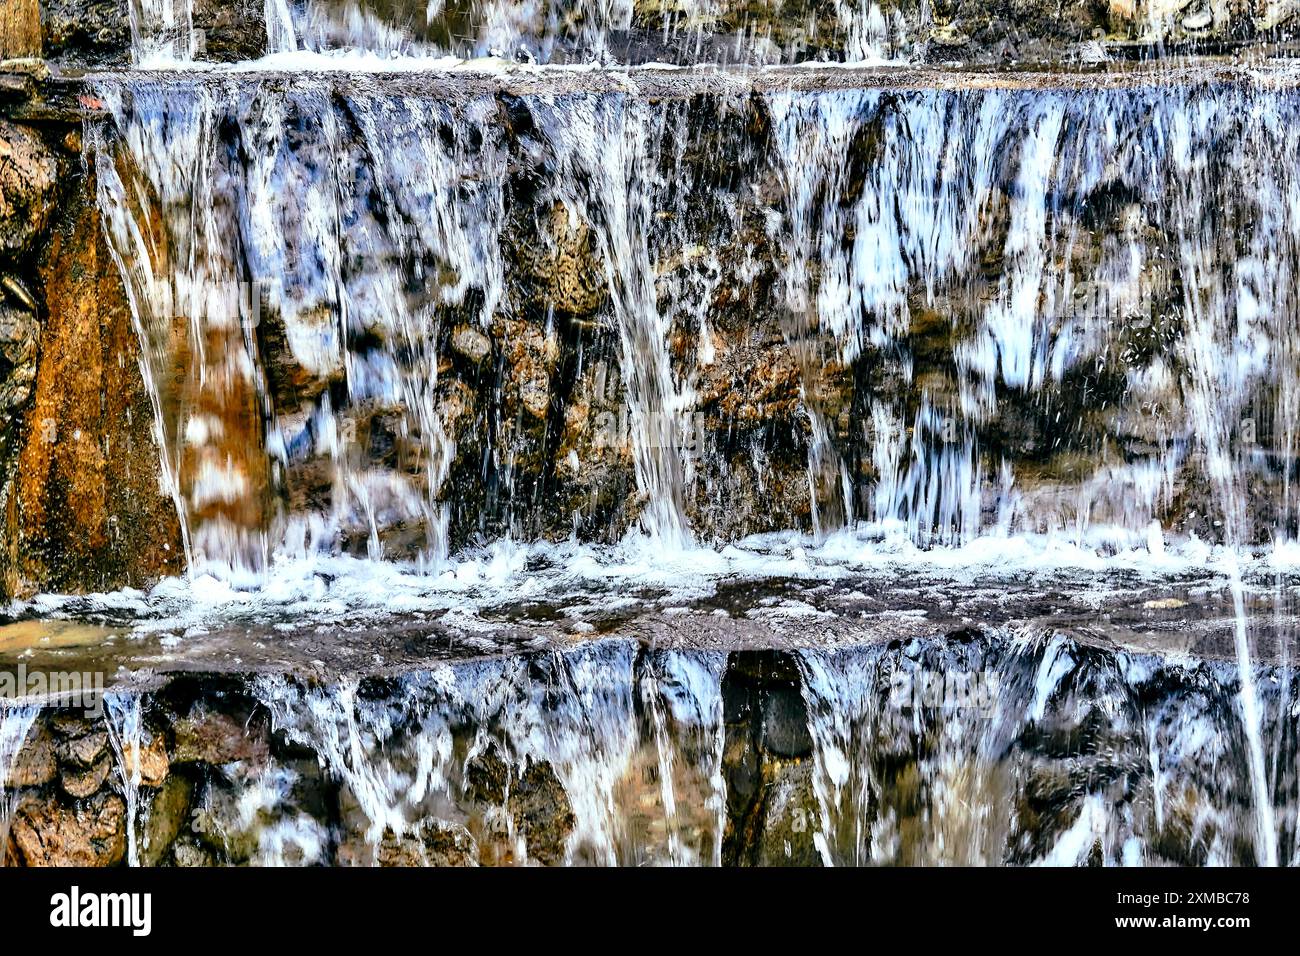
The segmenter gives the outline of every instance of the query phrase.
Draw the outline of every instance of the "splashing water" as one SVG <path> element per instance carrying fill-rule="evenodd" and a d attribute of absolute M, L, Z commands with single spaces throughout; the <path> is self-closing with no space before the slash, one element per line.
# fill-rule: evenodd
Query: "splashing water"
<path fill-rule="evenodd" d="M 355 805 L 368 861 L 379 859 L 387 843 L 423 832 L 432 821 L 439 827 L 471 827 L 481 845 L 504 837 L 507 854 L 524 861 L 606 864 L 681 863 L 715 860 L 721 843 L 719 658 L 663 653 L 637 657 L 633 644 L 610 642 L 527 662 L 520 659 L 491 661 L 411 676 L 395 696 L 361 690 L 356 683 L 309 692 L 281 679 L 263 679 L 255 692 L 271 710 L 276 728 L 317 753 L 324 769 L 340 778 Z M 556 799 L 563 805 L 549 827 L 516 831 L 511 815 L 519 806 L 536 808 Z M 481 801 L 503 801 L 504 807 L 484 813 Z M 649 728 L 641 729 L 640 705 L 649 709 Z M 655 808 L 644 818 L 647 802 Z"/>
<path fill-rule="evenodd" d="M 127 85 L 107 84 L 101 91 L 128 136 L 118 154 L 104 142 L 95 150 L 104 225 L 124 274 L 142 344 L 142 368 L 153 397 L 166 480 L 177 503 L 191 568 L 221 567 L 238 576 L 263 572 L 273 545 L 290 553 L 351 542 L 376 559 L 385 553 L 380 527 L 411 528 L 420 560 L 433 563 L 446 554 L 446 511 L 437 497 L 454 452 L 436 407 L 438 309 L 466 305 L 471 316 L 489 316 L 500 293 L 499 260 L 492 252 L 500 206 L 491 148 L 445 147 L 439 130 L 459 120 L 437 101 L 359 98 L 346 109 L 359 125 L 354 138 L 344 139 L 334 117 L 315 130 L 306 149 L 294 147 L 303 118 L 326 112 L 321 92 L 261 90 L 248 101 L 237 85 L 223 89 L 193 88 L 191 97 L 175 102 L 168 88 Z M 324 514 L 285 510 L 270 493 L 291 463 L 320 462 L 329 470 L 331 508 Z M 311 376 L 322 390 L 280 403 L 259 351 L 269 322 L 275 323 L 299 375 Z M 240 120 L 245 149 L 257 159 L 241 175 L 241 189 L 218 200 L 213 188 L 231 174 L 216 136 L 218 123 Z M 373 463 L 367 451 L 380 429 L 394 433 L 396 462 Z M 136 197 L 153 197 L 164 212 L 158 229 Z M 393 146 L 393 132 L 406 136 L 408 149 Z M 470 115 L 490 109 L 490 102 L 468 105 Z"/>
<path fill-rule="evenodd" d="M 600 640 L 568 649 L 452 662 L 393 678 L 346 678 L 337 683 L 278 676 L 255 677 L 241 689 L 269 709 L 278 742 L 253 763 L 216 766 L 193 806 L 205 842 L 234 861 L 261 864 L 547 864 L 689 865 L 807 863 L 830 865 L 1241 865 L 1256 860 L 1247 734 L 1231 703 L 1239 681 L 1235 660 L 1154 655 L 1107 646 L 1088 636 L 1033 625 L 1020 630 L 774 651 L 655 650 L 627 639 Z M 110 737 L 127 797 L 148 791 L 135 764 L 143 705 L 164 722 L 168 709 L 121 696 L 109 708 Z M 1293 861 L 1298 778 L 1294 754 L 1283 752 L 1272 765 L 1278 863 Z M 1261 729 L 1268 738 L 1287 733 L 1296 675 L 1273 663 L 1257 667 Z M 6 742 L 37 718 L 34 708 L 0 722 Z M 214 691 L 199 690 L 203 708 L 220 708 L 232 691 L 227 681 Z M 128 860 L 137 865 L 140 849 L 129 843 Z"/>
<path fill-rule="evenodd" d="M 140 866 L 138 822 L 141 803 L 141 765 L 143 741 L 142 718 L 142 702 L 139 695 L 127 694 L 106 694 L 105 699 L 108 736 L 113 752 L 126 810 L 127 865 L 134 867 Z"/>
<path fill-rule="evenodd" d="M 27 737 L 41 711 L 41 705 L 0 703 L 0 867 L 5 863 L 4 848 L 8 846 L 11 823 L 18 801 L 18 789 L 11 785 L 12 770 Z"/>
<path fill-rule="evenodd" d="M 975 549 L 1047 540 L 1102 557 L 1140 548 L 1150 564 L 1209 538 L 1232 595 L 1238 695 L 1257 861 L 1282 861 L 1288 822 L 1275 817 L 1280 774 L 1269 754 L 1246 579 L 1266 547 L 1283 554 L 1299 532 L 1294 484 L 1300 237 L 1300 135 L 1293 78 L 1280 68 L 1197 81 L 806 90 L 724 76 L 697 97 L 645 97 L 634 78 L 490 89 L 439 96 L 425 78 L 249 75 L 97 77 L 109 116 L 88 137 L 104 228 L 130 298 L 166 481 L 181 520 L 190 575 L 267 585 L 296 561 L 312 580 L 345 554 L 462 579 L 452 543 L 503 525 L 536 537 L 551 486 L 515 495 L 517 444 L 484 442 L 479 465 L 460 470 L 446 346 L 536 320 L 547 388 L 590 358 L 563 355 L 590 325 L 609 332 L 629 430 L 601 452 L 629 452 L 636 504 L 575 530 L 614 539 L 634 523 L 661 569 L 699 562 L 707 579 L 747 565 L 745 548 L 702 548 L 703 517 L 738 507 L 727 449 L 743 413 L 724 412 L 710 384 L 729 325 L 722 292 L 740 288 L 771 309 L 798 395 L 806 523 L 823 557 L 862 539 L 929 550 L 921 561 L 961 563 Z M 799 661 L 814 738 L 819 858 L 825 863 L 950 858 L 953 844 L 968 845 L 971 861 L 992 862 L 1016 827 L 993 810 L 1010 784 L 1002 774 L 961 769 L 1002 760 L 1008 716 L 963 743 L 963 723 L 934 725 L 934 826 L 927 843 L 907 834 L 902 807 L 881 805 L 876 766 L 855 756 L 899 732 L 872 702 L 881 678 L 865 662 L 806 656 Z M 716 780 L 714 757 L 683 762 L 672 746 L 665 685 L 628 656 L 557 664 L 551 676 L 572 708 L 546 722 L 516 701 L 510 717 L 533 723 L 492 741 L 518 783 L 544 761 L 570 798 L 574 824 L 562 858 L 614 863 L 643 854 L 611 808 L 648 718 L 666 843 L 648 856 L 671 863 L 722 852 L 684 841 L 679 776 Z M 448 742 L 469 701 L 440 701 L 428 720 L 448 729 L 413 757 L 418 774 L 374 764 L 362 741 L 385 731 L 356 686 L 342 696 L 309 701 L 292 689 L 267 690 L 286 728 L 315 742 L 329 771 L 346 777 L 366 818 L 369 847 L 409 834 L 400 789 L 414 785 L 415 803 L 464 785 Z M 1145 852 L 1135 809 L 1098 790 L 1055 844 L 1015 852 L 1026 861 L 1067 862 Z M 583 403 L 560 389 L 520 399 L 552 452 Z M 536 263 L 581 256 L 586 312 L 534 287 L 568 288 Z M 268 3 L 276 51 L 311 45 L 320 31 Z M 1158 825 L 1168 818 L 1169 751 L 1147 739 L 1141 758 L 1154 774 Z M 892 28 L 866 5 L 850 45 L 861 54 Z M 480 426 L 495 440 L 507 430 L 500 385 Z M 620 574 L 575 541 L 566 573 L 594 556 L 595 577 Z M 752 498 L 767 504 L 761 449 L 755 443 Z M 1034 701 L 1052 696 L 1055 663 L 1043 664 Z M 710 424 L 702 450 L 690 447 L 696 414 Z M 974 799 L 985 816 L 947 816 Z M 602 668 L 620 674 L 616 688 L 598 687 Z"/>
<path fill-rule="evenodd" d="M 1145 542 L 1154 522 L 1202 519 L 1175 509 L 1175 489 L 1200 480 L 1237 480 L 1238 466 L 1216 467 L 1211 413 L 1230 423 L 1291 378 L 1286 332 L 1257 317 L 1285 313 L 1285 281 L 1295 243 L 1273 210 L 1296 186 L 1277 166 L 1256 169 L 1262 190 L 1248 195 L 1204 165 L 1205 155 L 1242 169 L 1296 149 L 1285 125 L 1289 96 L 1241 82 L 1203 97 L 1178 87 L 1078 93 L 1014 90 L 768 94 L 775 131 L 769 159 L 785 200 L 766 232 L 791 253 L 775 261 L 784 289 L 784 335 L 804 385 L 810 512 L 819 533 L 862 519 L 903 526 L 917 543 L 964 543 L 983 535 L 1067 531 L 1082 545 L 1107 524 Z M 458 106 L 366 85 L 336 109 L 327 78 L 293 85 L 234 80 L 103 82 L 121 139 L 95 145 L 104 222 L 130 290 L 159 422 L 165 470 L 183 520 L 192 562 L 260 572 L 273 554 L 359 548 L 378 557 L 394 536 L 424 544 L 395 550 L 435 561 L 449 551 L 443 484 L 458 452 L 444 421 L 436 341 L 451 322 L 489 323 L 522 278 L 502 246 L 513 189 L 505 175 L 513 151 L 538 148 L 548 165 L 534 205 L 557 208 L 555 229 L 590 236 L 607 286 L 644 529 L 676 549 L 691 543 L 693 510 L 728 506 L 701 476 L 720 466 L 688 453 L 705 364 L 684 366 L 669 348 L 683 321 L 698 325 L 706 364 L 719 319 L 697 305 L 698 286 L 660 281 L 665 259 L 718 240 L 700 227 L 683 151 L 698 121 L 684 105 L 650 110 L 629 95 L 583 94 L 527 102 L 532 131 L 507 149 L 489 96 Z M 828 376 L 888 357 L 904 385 L 865 392 L 856 418 L 825 399 Z M 1208 204 L 1243 224 L 1244 255 L 1229 262 L 1195 217 Z M 1296 513 L 1286 467 L 1279 469 L 1278 537 L 1287 538 Z M 325 465 L 329 489 L 295 491 L 291 472 Z M 973 313 L 940 317 L 972 280 L 983 289 Z M 1259 425 L 1287 461 L 1281 409 Z M 380 148 L 389 128 L 412 136 L 406 148 Z M 1012 427 L 1039 459 L 1033 467 L 1007 438 Z M 749 244 L 747 270 L 762 270 L 769 250 Z M 219 201 L 210 190 L 226 176 L 243 185 Z M 917 352 L 921 335 L 946 339 L 941 353 Z M 1000 262 L 996 276 L 981 278 L 977 255 Z M 741 215 L 706 227 L 734 237 Z M 143 217 L 152 202 L 165 208 L 161 229 Z M 396 458 L 371 460 L 378 433 Z M 1266 461 L 1253 452 L 1233 460 L 1256 472 Z M 294 124 L 316 111 L 326 120 L 304 133 Z M 875 476 L 869 486 L 855 471 L 865 455 Z M 1112 217 L 1118 230 L 1089 230 L 1096 217 Z M 1240 545 L 1260 543 L 1256 528 L 1241 528 Z"/>
<path fill-rule="evenodd" d="M 647 499 L 642 519 L 644 530 L 670 552 L 690 546 L 691 535 L 685 511 L 682 423 L 691 411 L 694 396 L 676 383 L 668 350 L 669 324 L 658 303 L 650 235 L 656 216 L 664 216 L 666 206 L 677 221 L 684 219 L 686 193 L 677 188 L 682 176 L 679 164 L 660 170 L 657 156 L 648 151 L 648 145 L 674 141 L 684 147 L 680 111 L 656 115 L 632 98 L 593 100 L 583 97 L 539 106 L 538 118 L 557 134 L 552 142 L 558 167 L 554 186 L 564 207 L 593 223 L 619 332 L 638 485 Z M 663 128 L 678 123 L 677 137 Z"/>
<path fill-rule="evenodd" d="M 566 0 L 556 3 L 474 0 L 469 4 L 414 4 L 379 7 L 355 0 L 312 0 L 285 8 L 267 9 L 269 54 L 295 49 L 293 43 L 316 52 L 362 51 L 381 55 L 478 57 L 497 55 L 548 64 L 610 59 L 623 62 L 793 62 L 817 56 L 860 62 L 909 53 L 914 49 L 910 26 L 899 12 L 888 18 L 877 4 L 864 0 L 805 9 L 794 3 L 775 12 L 782 38 L 769 37 L 773 24 L 718 0 L 641 5 L 625 0 Z"/>
<path fill-rule="evenodd" d="M 132 41 L 131 53 L 133 64 L 143 66 L 190 62 L 198 51 L 193 23 L 192 0 L 130 0 L 128 10 Z"/>

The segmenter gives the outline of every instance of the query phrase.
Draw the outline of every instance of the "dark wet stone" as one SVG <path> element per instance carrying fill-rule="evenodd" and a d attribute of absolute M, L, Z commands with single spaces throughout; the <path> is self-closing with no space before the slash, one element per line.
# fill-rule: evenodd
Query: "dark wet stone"
<path fill-rule="evenodd" d="M 83 799 L 99 791 L 106 781 L 113 767 L 113 760 L 106 754 L 94 764 L 82 770 L 74 769 L 70 767 L 64 769 L 60 777 L 60 784 L 64 792 L 74 799 Z"/>
<path fill-rule="evenodd" d="M 764 696 L 762 720 L 762 745 L 764 750 L 780 757 L 795 758 L 808 756 L 811 752 L 813 743 L 808 731 L 807 711 L 802 697 L 797 687 L 786 685 L 769 688 Z"/>
<path fill-rule="evenodd" d="M 184 853 L 181 845 L 176 843 L 178 837 L 189 824 L 194 785 L 182 774 L 171 774 L 148 803 L 140 848 L 140 863 L 145 866 L 160 866 L 171 854 Z"/>

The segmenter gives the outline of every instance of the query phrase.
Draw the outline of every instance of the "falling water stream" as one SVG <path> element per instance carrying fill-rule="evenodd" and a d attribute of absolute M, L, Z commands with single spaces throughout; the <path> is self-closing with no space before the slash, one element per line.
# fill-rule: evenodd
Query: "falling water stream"
<path fill-rule="evenodd" d="M 22 705 L 6 703 L 0 706 L 0 845 L 7 845 L 11 826 L 12 817 L 18 803 L 18 788 L 11 779 L 13 766 L 33 725 L 40 714 L 41 706 L 32 704 Z M 0 866 L 5 865 L 5 859 L 0 855 Z"/>
<path fill-rule="evenodd" d="M 1239 623 L 1236 641 L 1262 863 L 1278 859 L 1245 608 L 1234 554 L 1250 542 L 1234 429 L 1286 369 L 1297 226 L 1280 212 L 1300 200 L 1289 156 L 1297 155 L 1291 86 L 1244 76 L 1231 83 L 1056 89 L 763 92 L 762 107 L 773 123 L 770 147 L 741 144 L 778 184 L 782 198 L 766 218 L 787 314 L 783 333 L 803 372 L 813 526 L 822 535 L 861 517 L 927 546 L 1060 528 L 1086 548 L 1102 533 L 1144 542 L 1172 499 L 1175 483 L 1202 474 L 1217 488 Z M 500 247 L 517 190 L 506 173 L 519 149 L 541 153 L 538 189 L 563 222 L 590 230 L 608 291 L 645 533 L 671 552 L 690 547 L 688 464 L 680 432 L 695 407 L 694 373 L 675 366 L 669 349 L 677 307 L 657 282 L 663 256 L 701 243 L 682 156 L 691 141 L 690 109 L 612 90 L 524 98 L 528 140 L 506 138 L 493 95 L 446 99 L 375 76 L 344 89 L 328 77 L 173 77 L 139 74 L 96 81 L 111 118 L 92 138 L 105 228 L 130 292 L 166 465 L 194 567 L 259 576 L 283 555 L 334 551 L 362 540 L 369 559 L 384 557 L 383 529 L 414 527 L 423 563 L 449 556 L 445 480 L 456 451 L 436 403 L 439 326 L 458 319 L 486 328 L 515 280 Z M 982 289 L 948 351 L 949 371 L 914 382 L 920 404 L 878 393 L 862 427 L 879 480 L 865 509 L 856 506 L 837 428 L 816 398 L 824 361 L 849 366 L 867 353 L 895 355 L 904 379 L 920 374 L 907 348 L 917 323 L 973 282 Z M 1037 500 L 1018 487 L 1003 437 L 1008 397 L 1041 419 L 1078 414 L 1080 377 L 1120 414 L 1146 411 L 1165 434 L 1143 452 L 1113 458 L 1078 422 L 1056 438 L 1098 451 L 1090 473 Z M 274 313 L 295 363 L 324 386 L 292 408 L 269 385 L 260 309 Z M 305 458 L 326 462 L 332 474 L 329 505 L 303 508 L 284 492 L 288 469 Z M 357 425 L 378 412 L 397 420 L 398 465 L 371 463 Z M 1107 369 L 1132 328 L 1176 327 L 1141 361 Z M 599 805 L 575 807 L 580 832 L 612 863 L 616 838 Z M 741 92 L 717 94 L 719 116 L 753 108 Z M 976 255 L 992 246 L 1003 264 L 996 276 L 981 275 Z M 1221 228 L 1206 228 L 1207 209 L 1236 229 L 1230 255 Z M 823 766 L 822 801 L 845 782 Z M 1117 222 L 1098 244 L 1091 233 L 1098 221 Z M 625 759 L 602 751 L 592 765 Z"/>
<path fill-rule="evenodd" d="M 692 864 L 1294 863 L 1300 836 L 1287 569 L 1297 536 L 1295 408 L 1300 371 L 1300 79 L 1289 65 L 993 77 L 778 66 L 697 70 L 429 65 L 436 56 L 489 56 L 552 63 L 632 59 L 633 4 L 471 4 L 394 19 L 356 2 L 266 0 L 267 61 L 207 69 L 189 3 L 132 0 L 133 69 L 87 76 L 96 106 L 83 145 L 104 237 L 131 310 L 164 485 L 178 516 L 187 572 L 155 589 L 37 606 L 112 619 L 177 644 L 245 626 L 260 645 L 359 615 L 377 630 L 432 618 L 458 627 L 444 662 L 376 679 L 359 672 L 318 682 L 261 671 L 240 690 L 269 716 L 275 746 L 219 764 L 193 798 L 207 847 L 228 862 Z M 1112 603 L 1186 574 L 1178 592 L 1140 605 L 1153 614 L 1187 605 L 1192 592 L 1227 588 L 1232 647 L 1136 648 L 1106 639 Z M 703 0 L 658 36 L 677 62 L 792 63 L 806 52 L 728 24 Z M 108 725 L 132 866 L 150 816 L 139 760 L 158 719 L 141 692 L 108 698 Z M 909 52 L 908 24 L 870 4 L 835 4 L 837 49 L 855 63 Z M 943 593 L 931 608 L 865 608 L 883 579 L 919 578 Z M 1023 593 L 1024 614 L 979 626 L 961 603 L 988 586 L 991 565 L 1001 607 Z M 39 714 L 0 707 L 0 775 Z M 499 631 L 541 622 L 565 633 L 565 647 L 494 642 Z M 792 581 L 849 593 L 831 610 L 784 594 Z M 1061 623 L 1065 592 L 1094 607 L 1095 621 Z M 1036 565 L 1067 548 L 1078 564 L 1051 578 Z M 663 625 L 652 637 L 619 637 L 641 612 Z M 706 638 L 720 619 L 742 636 L 734 647 Z M 799 461 L 790 493 L 773 458 L 783 453 Z M 346 50 L 371 55 L 363 72 L 338 69 Z M 0 778 L 0 848 L 13 811 Z M 763 625 L 782 640 L 766 649 L 744 629 Z M 854 644 L 848 620 L 884 622 Z"/>

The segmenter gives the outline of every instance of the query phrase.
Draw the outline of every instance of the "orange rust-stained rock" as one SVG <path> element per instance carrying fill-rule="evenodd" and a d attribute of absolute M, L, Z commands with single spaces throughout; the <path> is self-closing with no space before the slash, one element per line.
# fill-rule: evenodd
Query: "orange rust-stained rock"
<path fill-rule="evenodd" d="M 21 425 L 14 484 L 6 498 L 0 557 L 0 592 L 23 594 L 38 588 L 68 591 L 138 586 L 181 569 L 182 547 L 173 502 L 162 488 L 157 447 L 152 432 L 153 410 L 140 373 L 138 345 L 124 291 L 104 244 L 96 210 L 85 198 L 94 192 L 84 186 L 72 201 L 73 208 L 56 225 L 39 261 L 45 306 L 35 393 Z"/>
<path fill-rule="evenodd" d="M 121 797 L 105 791 L 90 799 L 69 805 L 51 797 L 29 798 L 20 805 L 14 817 L 5 861 L 7 865 L 104 867 L 117 865 L 124 859 L 126 847 L 125 805 Z"/>
<path fill-rule="evenodd" d="M 165 741 L 161 736 L 156 735 L 144 744 L 129 742 L 123 746 L 122 764 L 132 776 L 138 773 L 140 785 L 157 789 L 168 775 L 170 764 Z"/>

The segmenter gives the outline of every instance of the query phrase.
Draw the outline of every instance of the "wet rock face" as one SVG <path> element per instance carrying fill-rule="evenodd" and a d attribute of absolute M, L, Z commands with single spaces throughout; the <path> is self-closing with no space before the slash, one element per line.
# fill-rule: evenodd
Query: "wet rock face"
<path fill-rule="evenodd" d="M 256 0 L 192 0 L 192 24 L 202 39 L 196 41 L 196 58 L 227 62 L 259 58 L 267 51 L 267 37 L 265 19 L 265 4 Z"/>
<path fill-rule="evenodd" d="M 6 865 L 57 867 L 102 867 L 119 865 L 123 861 L 125 850 L 125 807 L 119 796 L 105 793 L 72 806 L 61 806 L 33 801 L 20 804 L 13 820 Z"/>
<path fill-rule="evenodd" d="M 1285 39 L 1298 11 L 1293 3 L 1263 0 L 1235 3 L 1176 0 L 1136 4 L 1128 0 L 1079 0 L 1051 5 L 1034 0 L 951 0 L 925 5 L 909 0 L 891 0 L 863 5 L 806 0 L 799 2 L 635 3 L 629 17 L 587 0 L 574 0 L 533 8 L 492 0 L 445 4 L 431 15 L 424 4 L 406 0 L 313 0 L 289 7 L 296 47 L 317 50 L 357 48 L 384 54 L 393 49 L 471 57 L 494 54 L 541 62 L 582 62 L 602 53 L 623 62 L 706 62 L 781 63 L 882 57 L 918 61 L 983 63 L 1089 61 L 1133 47 L 1215 48 L 1240 42 Z M 125 0 L 42 0 L 45 54 L 75 66 L 129 63 L 132 37 Z M 257 58 L 269 50 L 264 4 L 250 0 L 195 0 L 184 7 L 197 34 L 182 46 L 198 58 L 221 62 Z M 272 49 L 285 49 L 285 23 L 272 23 Z"/>
<path fill-rule="evenodd" d="M 606 640 L 555 653 L 458 662 L 438 671 L 320 687 L 269 675 L 250 680 L 187 675 L 141 697 L 111 696 L 103 715 L 19 707 L 4 718 L 31 721 L 0 759 L 5 785 L 0 820 L 9 865 L 305 865 L 400 866 L 646 864 L 732 865 L 1249 864 L 1255 861 L 1254 816 L 1231 662 L 1164 659 L 1046 632 L 1013 646 L 1004 635 L 966 629 L 946 635 L 830 650 L 652 651 L 626 640 Z M 1283 863 L 1294 848 L 1294 755 L 1284 745 L 1269 775 Z M 1294 679 L 1265 667 L 1258 673 L 1265 733 L 1284 741 Z"/>
<path fill-rule="evenodd" d="M 775 529 L 828 530 L 854 520 L 898 523 L 920 544 L 961 542 L 977 534 L 1113 526 L 1143 542 L 1148 524 L 1217 541 L 1225 531 L 1212 454 L 1237 460 L 1248 497 L 1236 528 L 1242 539 L 1262 543 L 1300 514 L 1285 496 L 1290 382 L 1300 370 L 1285 336 L 1257 321 L 1253 334 L 1275 341 L 1266 358 L 1239 353 L 1234 315 L 1293 314 L 1284 284 L 1248 272 L 1272 256 L 1290 262 L 1297 248 L 1270 225 L 1294 184 L 1286 163 L 1258 167 L 1260 155 L 1295 155 L 1287 135 L 1296 95 L 1236 80 L 1200 87 L 1100 82 L 1085 90 L 1022 88 L 856 88 L 837 71 L 801 92 L 727 80 L 643 77 L 638 96 L 580 77 L 555 102 L 531 89 L 434 91 L 403 77 L 346 84 L 324 77 L 286 87 L 274 77 L 105 79 L 96 91 L 110 113 L 87 130 L 94 167 L 84 180 L 69 145 L 10 123 L 13 150 L 34 176 L 5 193 L 11 213 L 43 238 L 17 239 L 0 306 L 0 402 L 14 412 L 2 438 L 12 463 L 4 573 L 7 590 L 113 588 L 179 570 L 186 538 L 196 559 L 258 570 L 278 543 L 402 559 L 429 557 L 486 537 L 615 539 L 668 513 L 708 544 Z M 134 258 L 133 227 L 159 237 L 128 293 L 110 253 Z M 1225 158 L 1186 167 L 1178 118 L 1192 107 L 1209 110 L 1188 155 Z M 196 221 L 188 204 L 219 182 L 238 183 Z M 1234 229 L 1200 228 L 1194 219 L 1211 199 Z M 1201 335 L 1237 358 L 1222 366 L 1189 346 Z M 1248 194 L 1224 170 L 1250 167 L 1265 186 Z M 42 184 L 49 169 L 65 169 L 63 208 Z M 1205 400 L 1232 374 L 1231 404 Z M 334 152 L 315 115 L 342 131 Z M 205 144 L 182 165 L 157 160 Z M 215 139 L 189 135 L 203 121 Z"/>
<path fill-rule="evenodd" d="M 188 243 L 190 220 L 179 203 L 211 175 L 261 183 L 238 157 L 276 155 L 276 177 L 305 184 L 307 209 L 338 201 L 326 186 L 341 175 L 349 235 L 321 234 L 314 253 L 301 238 L 323 220 L 253 186 L 217 211 L 232 232 L 264 216 L 281 227 L 232 245 L 225 230 L 202 239 L 212 255 L 195 281 L 219 290 L 250 272 L 269 284 L 254 351 L 226 318 L 208 316 L 209 343 L 188 342 L 163 294 L 145 317 L 166 435 L 191 536 L 243 559 L 248 544 L 277 539 L 284 521 L 332 515 L 343 549 L 405 558 L 500 535 L 617 540 L 632 524 L 674 519 L 708 543 L 775 529 L 829 530 L 855 520 L 898 523 L 920 544 L 961 542 L 983 532 L 1113 527 L 1143 540 L 1149 525 L 1217 540 L 1225 531 L 1211 457 L 1249 460 L 1250 503 L 1234 521 L 1242 538 L 1259 543 L 1297 514 L 1271 461 L 1289 461 L 1281 383 L 1296 374 L 1283 341 L 1261 367 L 1240 355 L 1232 408 L 1205 400 L 1233 370 L 1189 345 L 1204 335 L 1232 352 L 1231 323 L 1265 298 L 1289 315 L 1284 285 L 1251 279 L 1251 300 L 1239 297 L 1232 271 L 1296 249 L 1268 224 L 1292 183 L 1284 165 L 1261 170 L 1267 189 L 1243 193 L 1207 159 L 1190 178 L 1177 136 L 1186 109 L 1211 110 L 1189 151 L 1231 165 L 1296 150 L 1282 132 L 1296 98 L 1246 84 L 1053 88 L 909 89 L 685 89 L 671 78 L 637 96 L 575 84 L 555 102 L 526 90 L 446 101 L 403 82 L 287 90 L 272 80 L 227 81 L 200 105 L 187 81 L 104 84 L 114 115 L 103 145 L 138 196 L 157 193 L 175 243 Z M 172 136 L 209 108 L 223 147 L 185 167 L 196 181 L 171 180 L 146 155 L 125 156 L 114 133 L 173 116 Z M 330 95 L 349 135 L 339 169 L 304 118 Z M 1227 237 L 1192 224 L 1211 197 L 1229 220 L 1254 224 Z M 189 358 L 216 340 L 242 359 L 197 373 Z M 214 491 L 205 478 L 222 469 L 227 485 Z M 395 146 L 382 119 L 409 138 Z"/>
<path fill-rule="evenodd" d="M 8 420 L 4 436 L 15 450 L 14 473 L 7 493 L 5 590 L 12 595 L 46 587 L 75 591 L 147 583 L 161 574 L 178 570 L 183 555 L 173 506 L 162 490 L 152 425 L 153 411 L 135 360 L 139 347 L 121 285 L 110 272 L 96 213 L 81 197 L 72 201 L 69 217 L 60 220 L 40 255 L 39 286 L 44 301 L 39 363 L 9 375 L 11 394 L 16 394 L 15 383 L 27 382 L 23 413 Z"/>
<path fill-rule="evenodd" d="M 87 181 L 82 164 L 81 113 L 29 66 L 12 75 L 0 120 L 0 597 L 6 598 L 49 587 L 80 590 L 144 583 L 178 566 L 182 552 L 173 507 L 160 489 L 158 459 L 152 433 L 153 411 L 138 370 L 139 347 L 121 281 L 113 275 L 93 199 L 93 181 Z"/>
<path fill-rule="evenodd" d="M 789 655 L 773 652 L 740 652 L 730 656 L 722 687 L 726 739 L 723 763 L 727 789 L 728 826 L 723 839 L 723 861 L 725 865 L 772 866 L 822 864 L 813 842 L 811 763 L 813 742 L 808 732 L 808 717 L 796 663 Z"/>
<path fill-rule="evenodd" d="M 55 213 L 60 194 L 59 177 L 67 162 L 61 167 L 58 155 L 36 129 L 0 119 L 0 502 L 5 502 L 5 512 L 12 516 L 14 461 L 24 437 L 23 415 L 32 397 L 37 377 L 42 329 L 39 278 L 35 269 L 41 246 Z M 0 529 L 0 598 L 8 595 L 14 586 L 11 562 L 16 550 L 10 536 Z M 29 78 L 19 75 L 17 106 L 35 89 Z"/>
<path fill-rule="evenodd" d="M 43 53 L 47 58 L 72 65 L 113 66 L 129 63 L 131 39 L 128 0 L 40 0 L 43 31 Z"/>
<path fill-rule="evenodd" d="M 59 172 L 58 161 L 38 135 L 31 130 L 0 119 L 0 256 L 9 259 L 17 259 L 29 253 L 35 239 L 43 234 L 50 221 L 56 201 L 56 182 Z"/>
<path fill-rule="evenodd" d="M 36 315 L 21 304 L 0 304 L 0 412 L 10 419 L 26 406 L 35 378 L 40 328 Z"/>

